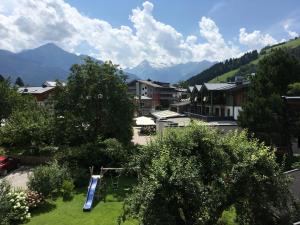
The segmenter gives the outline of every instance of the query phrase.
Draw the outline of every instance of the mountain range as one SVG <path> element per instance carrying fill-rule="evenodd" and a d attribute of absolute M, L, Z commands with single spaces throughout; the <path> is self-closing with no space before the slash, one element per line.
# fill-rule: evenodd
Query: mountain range
<path fill-rule="evenodd" d="M 0 74 L 6 78 L 10 77 L 10 81 L 14 82 L 17 77 L 21 77 L 26 85 L 35 86 L 40 86 L 44 81 L 49 80 L 56 80 L 56 79 L 64 81 L 67 79 L 70 69 L 73 64 L 79 64 L 84 62 L 85 55 L 77 55 L 66 51 L 62 49 L 55 44 L 49 43 L 34 49 L 29 49 L 18 53 L 14 53 L 4 50 L 0 50 Z M 129 80 L 136 79 L 139 78 L 132 74 L 126 73 Z M 101 63 L 103 61 L 96 60 Z"/>
<path fill-rule="evenodd" d="M 142 79 L 146 79 L 157 80 L 162 82 L 166 82 L 175 83 L 181 80 L 186 80 L 195 75 L 210 67 L 214 64 L 216 64 L 214 62 L 206 61 L 206 60 L 199 62 L 190 62 L 168 66 L 162 67 L 156 67 L 146 60 L 145 60 L 140 63 L 140 64 L 133 68 L 123 70 L 130 73 L 135 74 Z"/>
<path fill-rule="evenodd" d="M 25 50 L 18 53 L 15 53 L 4 50 L 0 50 L 0 74 L 7 78 L 9 77 L 13 83 L 17 77 L 21 77 L 26 85 L 35 86 L 40 86 L 45 80 L 54 80 L 56 79 L 64 81 L 67 79 L 70 67 L 74 64 L 78 64 L 83 63 L 83 59 L 87 56 L 83 55 L 77 55 L 66 51 L 52 43 L 48 43 L 37 48 Z M 147 79 L 158 80 L 164 82 L 168 82 L 175 83 L 181 80 L 186 80 L 192 76 L 199 73 L 215 63 L 207 61 L 197 62 L 191 62 L 162 67 L 156 67 L 147 61 L 143 61 L 137 66 L 133 68 L 123 70 L 128 77 L 128 81 L 135 79 Z M 97 60 L 101 63 L 103 61 Z"/>

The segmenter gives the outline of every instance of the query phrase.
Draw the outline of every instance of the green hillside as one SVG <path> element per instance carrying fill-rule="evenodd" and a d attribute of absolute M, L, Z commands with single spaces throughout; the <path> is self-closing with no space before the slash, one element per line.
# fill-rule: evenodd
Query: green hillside
<path fill-rule="evenodd" d="M 264 51 L 263 48 L 261 52 L 263 52 L 263 50 L 265 54 L 260 53 L 258 59 L 252 61 L 247 64 L 250 64 L 257 65 L 259 61 L 273 49 L 284 48 L 288 48 L 292 49 L 300 46 L 300 38 L 286 42 L 286 43 L 279 44 L 272 46 L 264 48 L 266 50 Z M 234 77 L 239 70 L 240 69 L 235 69 L 218 76 L 208 82 L 211 83 L 220 83 L 225 82 L 230 78 Z"/>

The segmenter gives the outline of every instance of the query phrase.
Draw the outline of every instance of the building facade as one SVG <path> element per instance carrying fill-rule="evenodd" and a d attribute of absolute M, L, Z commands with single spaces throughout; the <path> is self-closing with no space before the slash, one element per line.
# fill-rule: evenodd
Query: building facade
<path fill-rule="evenodd" d="M 207 121 L 218 120 L 237 120 L 239 113 L 242 109 L 242 104 L 245 98 L 246 91 L 249 86 L 249 82 L 237 82 L 235 83 L 205 83 L 202 85 L 196 85 L 192 87 L 189 87 L 191 105 L 190 108 L 190 115 Z"/>

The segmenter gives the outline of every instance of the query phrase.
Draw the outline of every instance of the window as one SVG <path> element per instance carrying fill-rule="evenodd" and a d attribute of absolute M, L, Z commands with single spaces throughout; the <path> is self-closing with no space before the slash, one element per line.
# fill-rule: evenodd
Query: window
<path fill-rule="evenodd" d="M 230 114 L 230 109 L 227 109 L 227 115 L 229 118 Z"/>
<path fill-rule="evenodd" d="M 300 148 L 300 135 L 298 138 L 298 148 Z"/>
<path fill-rule="evenodd" d="M 147 90 L 147 87 L 145 87 L 145 90 Z"/>
<path fill-rule="evenodd" d="M 147 95 L 147 92 L 145 92 L 145 95 Z"/>

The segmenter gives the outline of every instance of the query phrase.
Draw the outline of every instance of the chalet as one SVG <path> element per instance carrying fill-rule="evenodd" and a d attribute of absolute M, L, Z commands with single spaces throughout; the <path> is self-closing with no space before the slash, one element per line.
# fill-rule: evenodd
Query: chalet
<path fill-rule="evenodd" d="M 51 104 L 50 100 L 49 98 L 53 95 L 56 85 L 57 87 L 57 82 L 55 81 L 45 81 L 42 85 L 41 87 L 22 87 L 18 88 L 18 92 L 25 95 L 32 95 L 35 99 L 38 104 L 43 106 Z M 65 86 L 65 83 L 62 83 L 63 86 Z"/>
<path fill-rule="evenodd" d="M 50 96 L 53 94 L 55 87 L 20 87 L 19 89 L 18 87 L 18 92 L 25 95 L 32 95 L 35 99 L 38 104 L 43 106 L 47 104 Z"/>
<path fill-rule="evenodd" d="M 191 104 L 189 113 L 191 117 L 202 119 L 206 121 L 219 120 L 237 120 L 239 113 L 242 109 L 242 104 L 244 100 L 246 90 L 249 86 L 250 82 L 235 82 L 231 83 L 205 83 L 201 85 L 196 85 L 187 89 L 190 93 L 190 98 Z"/>

